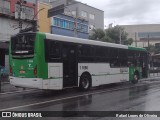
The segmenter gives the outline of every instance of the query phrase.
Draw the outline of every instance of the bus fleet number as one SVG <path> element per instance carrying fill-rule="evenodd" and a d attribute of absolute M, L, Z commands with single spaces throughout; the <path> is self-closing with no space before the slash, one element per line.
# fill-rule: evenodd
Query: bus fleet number
<path fill-rule="evenodd" d="M 88 66 L 80 66 L 80 70 L 88 70 Z"/>

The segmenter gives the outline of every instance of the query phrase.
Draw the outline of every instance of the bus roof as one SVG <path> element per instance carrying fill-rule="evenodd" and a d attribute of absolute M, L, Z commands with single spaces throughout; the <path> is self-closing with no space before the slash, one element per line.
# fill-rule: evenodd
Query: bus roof
<path fill-rule="evenodd" d="M 87 39 L 78 38 L 65 36 L 57 35 L 53 34 L 45 33 L 46 34 L 46 38 L 49 39 L 57 40 L 67 42 L 77 43 L 84 44 L 92 45 L 105 46 L 119 48 L 128 49 L 128 46 L 124 45 L 117 44 L 105 42 L 96 41 Z"/>
<path fill-rule="evenodd" d="M 71 37 L 59 35 L 47 33 L 45 33 L 46 37 L 46 39 L 57 40 L 65 42 L 79 43 L 82 44 L 95 45 L 102 46 L 111 47 L 118 48 L 127 49 L 141 51 L 146 51 L 146 49 L 144 48 L 140 48 L 124 45 L 118 44 L 106 42 L 104 42 L 92 40 L 80 38 Z"/>

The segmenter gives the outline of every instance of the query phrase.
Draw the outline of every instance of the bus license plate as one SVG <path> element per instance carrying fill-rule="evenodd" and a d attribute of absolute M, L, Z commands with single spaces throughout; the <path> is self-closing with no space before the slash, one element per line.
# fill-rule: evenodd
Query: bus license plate
<path fill-rule="evenodd" d="M 20 74 L 24 74 L 26 72 L 24 70 L 20 70 Z"/>

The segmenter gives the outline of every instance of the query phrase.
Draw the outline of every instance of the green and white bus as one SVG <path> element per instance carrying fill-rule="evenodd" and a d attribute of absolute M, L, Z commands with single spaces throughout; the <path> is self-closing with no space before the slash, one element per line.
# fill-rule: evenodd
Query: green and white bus
<path fill-rule="evenodd" d="M 48 90 L 61 90 L 67 88 L 78 87 L 83 90 L 88 90 L 92 87 L 98 86 L 106 84 L 122 82 L 129 81 L 133 83 L 137 83 L 139 79 L 148 77 L 148 54 L 146 50 L 147 49 L 126 46 L 124 45 L 109 43 L 90 40 L 63 36 L 46 33 L 35 32 L 37 33 L 21 33 L 11 37 L 10 48 L 9 52 L 10 74 L 10 83 L 15 86 L 19 87 L 34 88 Z"/>

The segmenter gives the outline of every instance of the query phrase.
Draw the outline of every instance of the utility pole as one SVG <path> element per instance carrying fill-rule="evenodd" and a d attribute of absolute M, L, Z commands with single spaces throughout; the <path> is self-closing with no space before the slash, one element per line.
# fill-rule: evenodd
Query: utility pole
<path fill-rule="evenodd" d="M 23 19 L 22 21 L 23 17 L 22 19 L 23 15 L 22 17 L 23 13 L 22 15 L 23 8 L 22 8 L 24 3 L 25 5 L 26 3 L 26 1 L 22 0 L 18 0 L 20 1 L 17 1 L 18 6 L 19 4 L 18 15 L 19 26 L 18 29 L 19 27 L 19 32 L 21 32 L 23 23 Z"/>
<path fill-rule="evenodd" d="M 19 3 L 19 9 L 18 14 L 19 26 L 19 32 L 21 32 L 22 28 L 22 26 L 23 22 L 21 18 L 22 10 L 23 0 L 21 0 L 17 3 Z"/>
<path fill-rule="evenodd" d="M 135 31 L 135 45 L 137 48 L 137 33 Z"/>
<path fill-rule="evenodd" d="M 76 15 L 74 19 L 74 37 L 77 37 L 77 17 L 79 16 L 77 15 L 78 14 L 78 8 L 76 7 Z M 72 15 L 74 17 L 74 15 Z M 70 11 L 71 12 L 71 11 Z M 71 13 L 72 14 L 72 13 Z"/>
<path fill-rule="evenodd" d="M 76 12 L 74 16 L 72 13 L 72 12 L 68 6 L 70 5 L 68 5 L 63 8 L 67 8 L 69 11 L 74 20 L 74 29 L 73 27 L 74 31 L 74 37 L 75 37 L 79 36 L 77 34 L 77 25 L 78 27 L 77 23 L 78 13 L 78 8 L 76 6 L 76 11 L 74 12 Z"/>
<path fill-rule="evenodd" d="M 119 27 L 119 36 L 120 44 L 122 44 L 121 35 L 122 35 L 121 30 Z"/>
<path fill-rule="evenodd" d="M 150 50 L 149 45 L 150 44 L 149 37 L 150 37 L 148 32 L 148 50 Z"/>

